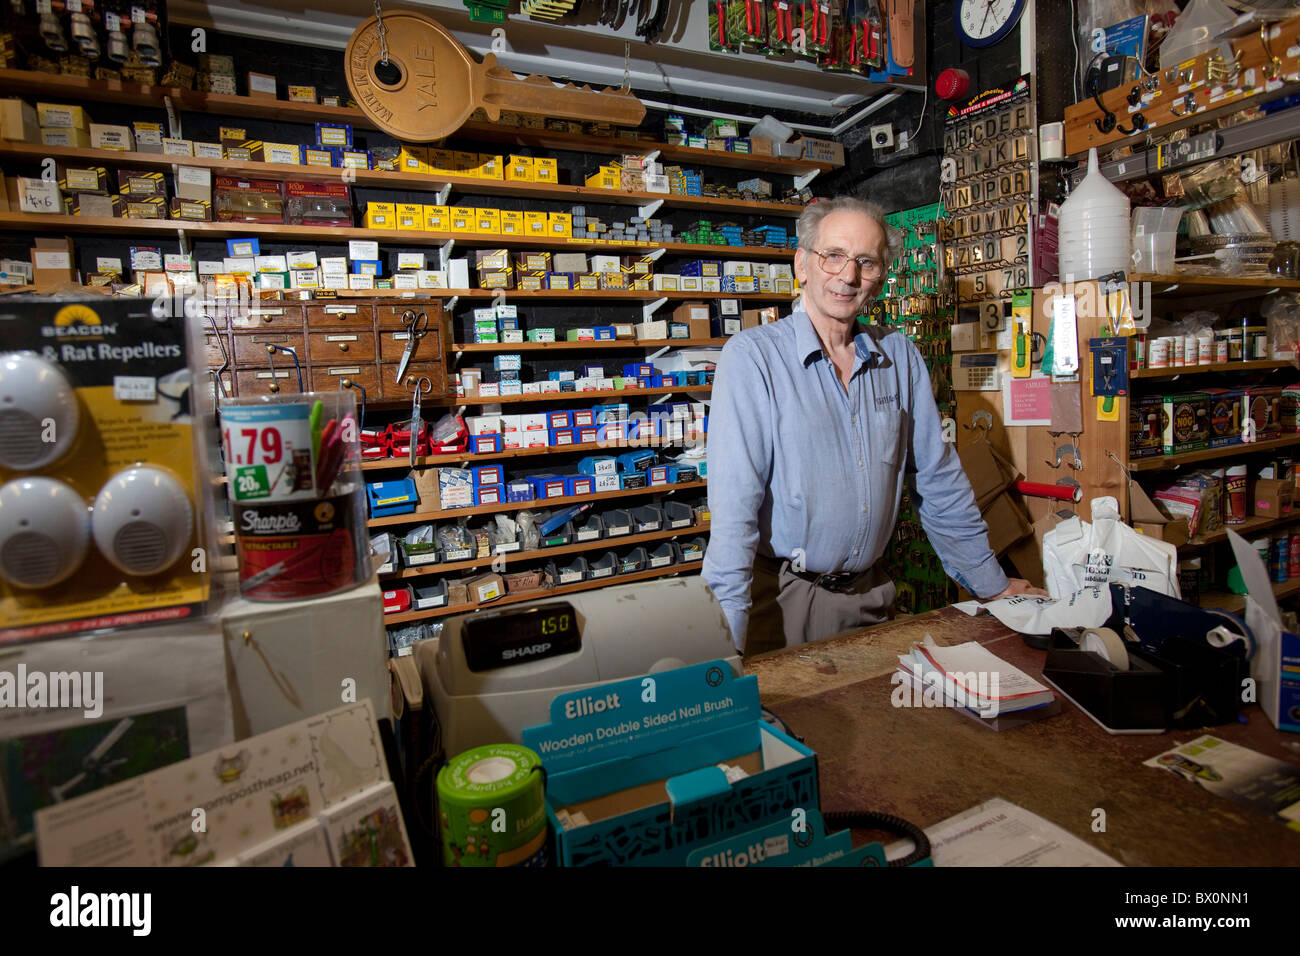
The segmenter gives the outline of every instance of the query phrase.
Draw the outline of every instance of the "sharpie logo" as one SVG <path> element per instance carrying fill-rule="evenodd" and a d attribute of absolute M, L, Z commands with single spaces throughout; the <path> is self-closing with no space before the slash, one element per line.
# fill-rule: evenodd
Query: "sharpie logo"
<path fill-rule="evenodd" d="M 285 514 L 260 516 L 254 512 L 249 511 L 243 514 L 243 531 L 248 532 L 264 533 L 283 532 L 293 532 L 301 529 L 301 522 L 297 515 L 292 513 Z"/>

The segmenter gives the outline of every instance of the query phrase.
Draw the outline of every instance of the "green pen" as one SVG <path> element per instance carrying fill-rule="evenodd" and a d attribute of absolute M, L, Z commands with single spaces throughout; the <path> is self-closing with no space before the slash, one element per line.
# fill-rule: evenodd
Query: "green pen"
<path fill-rule="evenodd" d="M 321 434 L 321 420 L 323 416 L 323 402 L 318 400 L 314 403 L 309 416 L 309 425 L 312 443 L 313 463 L 319 461 Z"/>

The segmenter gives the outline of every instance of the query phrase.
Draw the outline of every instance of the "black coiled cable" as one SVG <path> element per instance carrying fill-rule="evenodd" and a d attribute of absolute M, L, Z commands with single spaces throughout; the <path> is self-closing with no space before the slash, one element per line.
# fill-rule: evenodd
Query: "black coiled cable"
<path fill-rule="evenodd" d="M 871 811 L 823 812 L 823 819 L 829 831 L 844 829 L 864 829 L 881 830 L 910 839 L 914 845 L 913 851 L 906 856 L 886 863 L 890 867 L 908 867 L 927 858 L 931 855 L 931 845 L 924 831 L 908 821 L 894 815 Z"/>

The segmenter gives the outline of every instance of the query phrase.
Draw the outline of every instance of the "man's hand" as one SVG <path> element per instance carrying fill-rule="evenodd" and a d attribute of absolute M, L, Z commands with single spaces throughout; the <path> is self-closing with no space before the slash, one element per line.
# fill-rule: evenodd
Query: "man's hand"
<path fill-rule="evenodd" d="M 1019 595 L 1051 597 L 1046 590 L 1031 586 L 1027 580 L 1023 579 L 1012 578 L 1005 589 L 997 595 L 981 600 L 992 601 Z"/>

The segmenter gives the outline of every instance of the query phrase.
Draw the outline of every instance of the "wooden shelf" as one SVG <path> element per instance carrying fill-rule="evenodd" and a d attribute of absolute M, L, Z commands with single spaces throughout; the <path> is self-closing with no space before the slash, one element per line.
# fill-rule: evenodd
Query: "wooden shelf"
<path fill-rule="evenodd" d="M 721 347 L 729 340 L 725 337 L 702 339 L 633 340 L 628 339 L 608 341 L 573 341 L 506 343 L 452 343 L 450 347 L 452 351 L 460 353 L 482 353 L 548 351 L 575 351 L 621 349 L 649 349 L 695 347 Z"/>
<path fill-rule="evenodd" d="M 355 169 L 347 172 L 353 186 L 436 193 L 449 184 L 457 194 L 508 196 L 568 203 L 612 204 L 638 207 L 662 200 L 667 207 L 743 215 L 774 215 L 797 219 L 804 207 L 798 204 L 602 189 L 593 187 L 547 183 L 533 183 L 443 175 Z M 282 163 L 252 162 L 76 147 L 57 147 L 31 143 L 0 142 L 0 158 L 39 163 L 49 156 L 58 160 L 167 171 L 178 165 L 212 169 L 215 174 L 283 181 L 307 181 L 338 182 L 346 170 L 339 168 Z"/>
<path fill-rule="evenodd" d="M 507 553 L 498 555 L 443 564 L 434 564 L 404 569 L 379 576 L 385 580 L 410 579 L 460 570 L 489 566 L 503 559 L 507 564 L 527 560 L 543 559 L 595 550 L 607 550 L 612 548 L 674 538 L 680 536 L 704 533 L 709 530 L 710 524 L 706 522 L 684 528 L 602 538 L 569 545 Z"/>
<path fill-rule="evenodd" d="M 300 103 L 262 97 L 207 93 L 119 81 L 103 80 L 22 70 L 4 69 L 0 71 L 0 86 L 8 95 L 21 94 L 36 95 L 47 101 L 65 98 L 151 107 L 162 109 L 168 99 L 181 110 L 293 123 L 338 122 L 372 130 L 376 127 L 360 109 Z M 658 150 L 662 161 L 763 171 L 792 175 L 830 171 L 837 168 L 826 163 L 676 146 L 639 138 L 589 136 L 471 121 L 460 128 L 451 138 L 505 143 L 536 148 L 617 155 Z"/>
<path fill-rule="evenodd" d="M 577 399 L 597 399 L 626 397 L 630 395 L 663 395 L 683 393 L 702 394 L 711 393 L 713 385 L 696 385 L 694 386 L 677 386 L 658 388 L 641 388 L 617 390 L 599 390 L 534 394 L 496 397 L 470 396 L 460 397 L 440 403 L 446 405 L 469 405 L 478 406 L 492 404 L 513 404 L 531 402 L 573 401 Z M 560 449 L 566 446 L 556 446 Z"/>
<path fill-rule="evenodd" d="M 744 301 L 793 301 L 798 295 L 794 293 L 744 293 L 608 290 L 504 290 L 504 294 L 510 299 L 524 298 L 545 300 L 568 301 L 580 300 L 650 302 L 663 298 L 672 301 L 684 300 L 737 299 Z M 393 290 L 410 296 L 449 298 L 455 296 L 474 299 L 492 299 L 503 290 L 477 289 L 464 290 L 436 289 L 414 290 Z M 352 295 L 368 295 L 369 293 L 358 291 Z M 663 340 L 671 343 L 681 340 Z M 625 342 L 634 340 L 618 340 Z"/>
<path fill-rule="evenodd" d="M 1244 537 L 1258 531 L 1287 525 L 1300 520 L 1300 513 L 1293 513 L 1279 518 L 1251 517 L 1240 523 L 1227 526 L 1223 529 L 1205 536 L 1198 536 L 1179 546 L 1179 550 L 1194 550 L 1227 540 L 1227 531 L 1231 530 Z"/>
<path fill-rule="evenodd" d="M 1245 607 L 1245 595 L 1234 594 L 1229 592 L 1211 591 L 1200 594 L 1200 606 L 1219 609 L 1235 613 L 1243 611 Z M 1280 599 L 1300 592 L 1300 577 L 1283 582 L 1273 582 L 1272 587 L 1276 599 Z"/>
<path fill-rule="evenodd" d="M 543 499 L 461 508 L 455 508 L 434 512 L 418 512 L 368 519 L 367 527 L 384 527 L 398 525 L 407 525 L 483 514 L 500 513 L 531 508 L 541 508 L 552 509 L 576 504 L 628 497 L 672 492 L 682 490 L 703 490 L 707 488 L 707 481 L 653 485 L 638 489 L 624 489 L 587 495 L 555 497 Z"/>
<path fill-rule="evenodd" d="M 1178 454 L 1134 459 L 1128 465 L 1129 471 L 1150 471 L 1171 468 L 1180 465 L 1257 453 L 1294 446 L 1300 443 L 1300 433 L 1277 439 L 1247 443 L 1241 443 L 1218 448 Z"/>
<path fill-rule="evenodd" d="M 1268 276 L 1241 276 L 1177 275 L 1130 273 L 1126 278 L 1131 282 L 1147 282 L 1154 286 L 1163 285 L 1167 288 L 1152 288 L 1153 294 L 1164 295 L 1173 292 L 1191 295 L 1216 292 L 1231 291 L 1235 289 L 1258 289 L 1265 293 L 1273 289 L 1300 291 L 1300 281 Z"/>
<path fill-rule="evenodd" d="M 465 462 L 472 466 L 487 462 L 517 458 L 542 456 L 563 452 L 615 452 L 634 451 L 646 448 L 658 448 L 684 446 L 686 441 L 665 441 L 659 438 L 649 439 L 627 439 L 612 445 L 608 442 L 581 443 L 565 446 L 545 446 L 503 450 L 498 453 L 485 453 L 475 454 L 467 452 L 418 457 L 416 468 L 420 468 Z M 401 457 L 370 459 L 361 463 L 362 470 L 381 470 L 410 469 L 409 459 Z"/>
<path fill-rule="evenodd" d="M 543 600 L 568 594 L 613 585 L 630 583 L 699 570 L 701 561 L 692 561 L 666 567 L 627 574 L 616 574 L 609 577 L 546 589 L 540 588 L 518 593 L 510 593 L 499 599 L 482 604 L 472 603 L 441 608 L 384 615 L 383 622 L 386 626 L 462 613 L 480 609 L 488 609 L 521 602 Z"/>
<path fill-rule="evenodd" d="M 1295 364 L 1289 361 L 1269 360 L 1256 360 L 1252 361 L 1242 361 L 1153 369 L 1130 370 L 1129 378 L 1154 379 L 1167 379 L 1184 375 L 1282 369 L 1288 368 L 1295 369 Z"/>
<path fill-rule="evenodd" d="M 395 245 L 441 245 L 450 240 L 467 247 L 549 249 L 568 251 L 630 251 L 662 248 L 669 252 L 705 255 L 793 259 L 795 250 L 772 247 L 719 246 L 676 243 L 602 242 L 582 239 L 546 238 L 419 231 L 373 230 L 365 228 L 234 222 L 195 222 L 165 219 L 132 219 L 25 213 L 0 213 L 0 228 L 36 231 L 81 232 L 135 235 L 169 235 L 184 232 L 198 239 L 235 236 L 258 236 L 268 240 L 325 242 L 339 244 L 352 239 L 372 240 Z"/>

